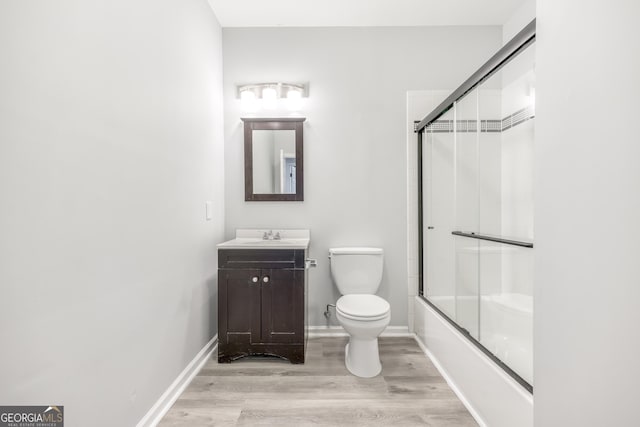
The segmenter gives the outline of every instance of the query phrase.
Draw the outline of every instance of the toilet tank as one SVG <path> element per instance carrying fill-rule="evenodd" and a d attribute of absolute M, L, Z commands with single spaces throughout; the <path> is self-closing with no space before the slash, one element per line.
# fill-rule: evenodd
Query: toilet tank
<path fill-rule="evenodd" d="M 377 291 L 381 282 L 383 269 L 383 249 L 379 248 L 359 247 L 349 247 L 345 248 L 329 248 L 330 268 L 332 278 L 338 289 L 342 295 L 353 294 L 375 294 Z"/>

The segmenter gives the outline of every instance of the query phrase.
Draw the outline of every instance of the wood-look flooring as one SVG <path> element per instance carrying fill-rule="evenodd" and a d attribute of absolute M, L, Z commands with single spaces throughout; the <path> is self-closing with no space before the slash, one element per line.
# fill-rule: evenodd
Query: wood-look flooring
<path fill-rule="evenodd" d="M 477 424 L 412 338 L 379 338 L 382 373 L 375 378 L 365 379 L 352 376 L 344 367 L 344 347 L 348 338 L 334 337 L 309 339 L 305 364 L 294 365 L 276 358 L 246 358 L 227 364 L 217 364 L 217 355 L 210 359 L 158 425 L 162 427 L 239 426 L 477 426 Z"/>

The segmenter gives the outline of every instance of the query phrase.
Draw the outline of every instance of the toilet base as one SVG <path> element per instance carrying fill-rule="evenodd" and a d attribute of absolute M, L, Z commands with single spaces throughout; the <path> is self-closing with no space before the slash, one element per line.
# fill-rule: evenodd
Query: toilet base
<path fill-rule="evenodd" d="M 379 358 L 378 342 L 377 337 L 373 339 L 355 339 L 351 336 L 349 342 L 345 347 L 345 366 L 349 372 L 356 376 L 364 378 L 371 378 L 376 376 L 381 373 L 382 367 Z"/>

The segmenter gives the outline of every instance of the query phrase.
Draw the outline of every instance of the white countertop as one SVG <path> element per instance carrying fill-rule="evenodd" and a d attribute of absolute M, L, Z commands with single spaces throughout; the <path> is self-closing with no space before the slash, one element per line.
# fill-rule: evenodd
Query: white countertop
<path fill-rule="evenodd" d="M 236 229 L 236 238 L 219 244 L 216 246 L 221 249 L 308 249 L 310 240 L 310 234 L 309 230 L 295 229 Z M 279 233 L 281 239 L 263 240 L 264 233 L 271 231 L 273 236 Z"/>

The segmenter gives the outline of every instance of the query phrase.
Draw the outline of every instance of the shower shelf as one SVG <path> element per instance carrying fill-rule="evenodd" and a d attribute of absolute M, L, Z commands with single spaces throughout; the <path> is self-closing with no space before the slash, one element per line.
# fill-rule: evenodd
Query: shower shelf
<path fill-rule="evenodd" d="M 485 235 L 474 233 L 468 233 L 460 231 L 454 231 L 450 234 L 454 235 L 471 238 L 490 241 L 505 244 L 518 246 L 528 248 L 533 248 L 533 243 L 529 242 L 506 239 L 498 237 Z"/>

